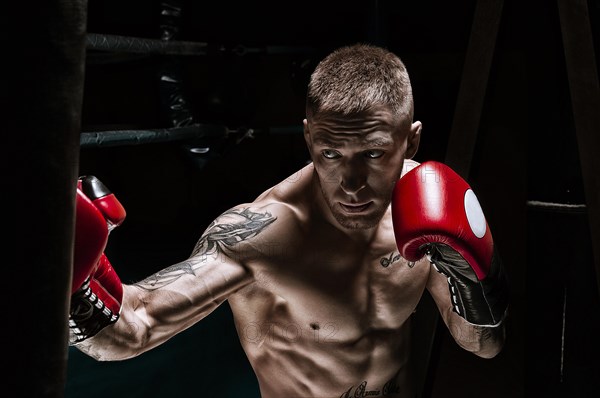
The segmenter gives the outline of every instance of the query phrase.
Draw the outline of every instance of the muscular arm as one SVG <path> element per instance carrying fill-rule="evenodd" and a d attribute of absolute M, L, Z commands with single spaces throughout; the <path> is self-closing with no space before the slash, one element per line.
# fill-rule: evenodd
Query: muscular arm
<path fill-rule="evenodd" d="M 457 344 L 466 350 L 475 354 L 483 358 L 491 358 L 497 355 L 503 347 L 505 334 L 504 324 L 502 323 L 494 327 L 488 327 L 472 325 L 453 311 L 447 281 L 445 276 L 435 271 L 432 266 L 430 273 L 427 288 L 431 294 L 439 310 L 443 320 Z"/>
<path fill-rule="evenodd" d="M 168 267 L 137 283 L 124 286 L 123 304 L 119 320 L 111 326 L 107 327 L 95 336 L 75 346 L 83 352 L 99 360 L 118 360 L 134 357 L 158 345 L 191 326 L 209 314 L 233 293 L 253 280 L 252 274 L 245 265 L 245 261 L 253 256 L 256 249 L 255 237 L 277 219 L 264 209 L 251 209 L 247 207 L 238 207 L 225 212 L 208 227 L 196 245 L 190 257 L 186 260 Z"/>

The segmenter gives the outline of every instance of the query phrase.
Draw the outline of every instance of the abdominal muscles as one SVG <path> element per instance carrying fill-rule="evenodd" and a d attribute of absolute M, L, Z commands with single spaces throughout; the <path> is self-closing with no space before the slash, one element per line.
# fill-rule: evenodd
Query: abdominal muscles
<path fill-rule="evenodd" d="M 367 330 L 361 333 L 350 333 L 342 328 L 342 323 L 313 322 L 303 325 L 293 322 L 286 322 L 264 323 L 237 323 L 240 339 L 258 379 L 262 398 L 297 397 L 412 397 L 412 389 L 409 385 L 409 321 L 395 329 Z"/>

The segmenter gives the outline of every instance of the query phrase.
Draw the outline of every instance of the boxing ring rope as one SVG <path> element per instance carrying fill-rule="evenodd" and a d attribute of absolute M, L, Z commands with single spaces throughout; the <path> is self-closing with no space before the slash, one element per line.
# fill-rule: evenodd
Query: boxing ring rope
<path fill-rule="evenodd" d="M 130 129 L 92 132 L 81 132 L 80 137 L 80 148 L 101 148 L 118 146 L 180 141 L 223 141 L 236 135 L 235 145 L 247 138 L 254 138 L 256 134 L 302 134 L 302 126 L 281 126 L 258 128 L 242 127 L 234 130 L 222 125 L 199 123 L 193 116 L 187 100 L 183 94 L 182 85 L 183 81 L 178 65 L 180 58 L 171 56 L 202 56 L 229 53 L 239 56 L 254 54 L 276 55 L 315 54 L 315 49 L 308 47 L 274 46 L 251 47 L 240 45 L 226 46 L 219 44 L 178 40 L 182 10 L 181 5 L 176 1 L 162 3 L 160 39 L 137 37 L 110 34 L 86 33 L 86 48 L 88 52 L 88 59 L 98 63 L 98 58 L 90 59 L 89 51 L 99 51 L 106 56 L 117 53 L 139 55 L 158 55 L 165 56 L 165 63 L 160 73 L 160 87 L 161 101 L 171 123 L 171 127 L 137 130 Z M 209 147 L 188 149 L 198 155 L 209 151 Z M 127 61 L 132 58 L 127 57 L 115 60 Z"/>
<path fill-rule="evenodd" d="M 238 144 L 245 139 L 251 139 L 256 137 L 256 135 L 275 135 L 302 134 L 302 126 L 282 126 L 259 128 L 248 128 L 230 129 L 222 125 L 200 124 L 195 123 L 187 126 L 170 128 L 148 129 L 132 129 L 97 131 L 98 132 L 82 132 L 80 135 L 80 148 L 100 148 L 170 142 L 180 141 L 215 140 L 231 137 L 236 137 L 235 143 Z"/>
<path fill-rule="evenodd" d="M 159 39 L 153 39 L 115 35 L 88 33 L 86 37 L 86 46 L 87 50 L 111 51 L 142 54 L 179 55 L 207 55 L 208 44 L 200 42 L 178 41 L 167 41 Z"/>
<path fill-rule="evenodd" d="M 215 125 L 209 125 L 193 124 L 187 126 L 170 128 L 166 128 L 142 130 L 118 130 L 95 132 L 83 132 L 80 136 L 80 145 L 82 148 L 99 147 L 112 147 L 119 146 L 166 142 L 191 140 L 201 138 L 213 138 L 224 137 L 228 135 L 230 131 L 225 126 Z"/>
<path fill-rule="evenodd" d="M 81 132 L 80 137 L 80 148 L 100 148 L 180 141 L 216 140 L 225 140 L 232 136 L 236 136 L 236 144 L 247 138 L 254 138 L 256 134 L 302 134 L 302 126 L 275 126 L 260 128 L 246 128 L 232 129 L 222 125 L 200 123 L 193 117 L 187 101 L 183 96 L 182 79 L 176 63 L 172 62 L 161 72 L 160 81 L 163 107 L 169 114 L 172 126 L 163 128 L 147 129 L 130 129 L 93 132 Z M 239 45 L 228 47 L 218 44 L 210 45 L 204 42 L 198 42 L 175 40 L 178 30 L 177 18 L 180 17 L 180 10 L 169 9 L 167 16 L 171 18 L 163 25 L 162 39 L 157 39 L 106 34 L 90 33 L 86 34 L 86 50 L 101 51 L 105 55 L 112 53 L 147 55 L 176 56 L 204 56 L 215 54 L 231 53 L 240 56 L 252 54 L 279 55 L 307 54 L 314 53 L 314 49 L 307 47 L 272 46 L 250 47 Z M 209 151 L 209 147 L 189 149 L 198 155 Z M 124 58 L 120 60 L 130 60 L 130 58 Z"/>
<path fill-rule="evenodd" d="M 584 204 L 571 204 L 565 203 L 549 202 L 534 200 L 530 200 L 526 202 L 527 206 L 534 209 L 543 211 L 547 211 L 557 213 L 573 213 L 582 214 L 586 213 L 587 206 Z"/>
<path fill-rule="evenodd" d="M 107 34 L 88 33 L 86 39 L 86 46 L 87 50 L 118 52 L 149 55 L 153 54 L 164 55 L 199 56 L 203 56 L 215 53 L 224 53 L 229 52 L 236 55 L 241 56 L 252 54 L 279 55 L 310 54 L 315 52 L 315 49 L 308 47 L 274 46 L 252 47 L 238 44 L 230 47 L 218 44 L 212 44 L 201 42 L 156 39 Z"/>

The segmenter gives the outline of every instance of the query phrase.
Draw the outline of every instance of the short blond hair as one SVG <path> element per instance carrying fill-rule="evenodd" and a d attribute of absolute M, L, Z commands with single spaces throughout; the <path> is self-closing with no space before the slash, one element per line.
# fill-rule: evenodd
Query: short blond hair
<path fill-rule="evenodd" d="M 317 66 L 312 74 L 309 82 L 306 103 L 306 112 L 308 117 L 321 112 L 331 112 L 346 115 L 355 114 L 367 111 L 376 106 L 387 106 L 398 118 L 407 118 L 412 121 L 413 115 L 413 101 L 411 84 L 405 65 L 397 55 L 384 48 L 367 44 L 355 44 L 337 49 L 324 58 Z"/>

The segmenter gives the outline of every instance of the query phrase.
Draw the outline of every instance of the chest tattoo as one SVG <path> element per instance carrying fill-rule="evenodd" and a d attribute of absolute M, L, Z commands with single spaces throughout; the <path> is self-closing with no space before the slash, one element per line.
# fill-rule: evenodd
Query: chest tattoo
<path fill-rule="evenodd" d="M 400 254 L 398 253 L 393 252 L 389 254 L 389 256 L 381 258 L 380 260 L 380 264 L 385 268 L 389 267 L 392 264 L 400 260 L 401 258 Z"/>

